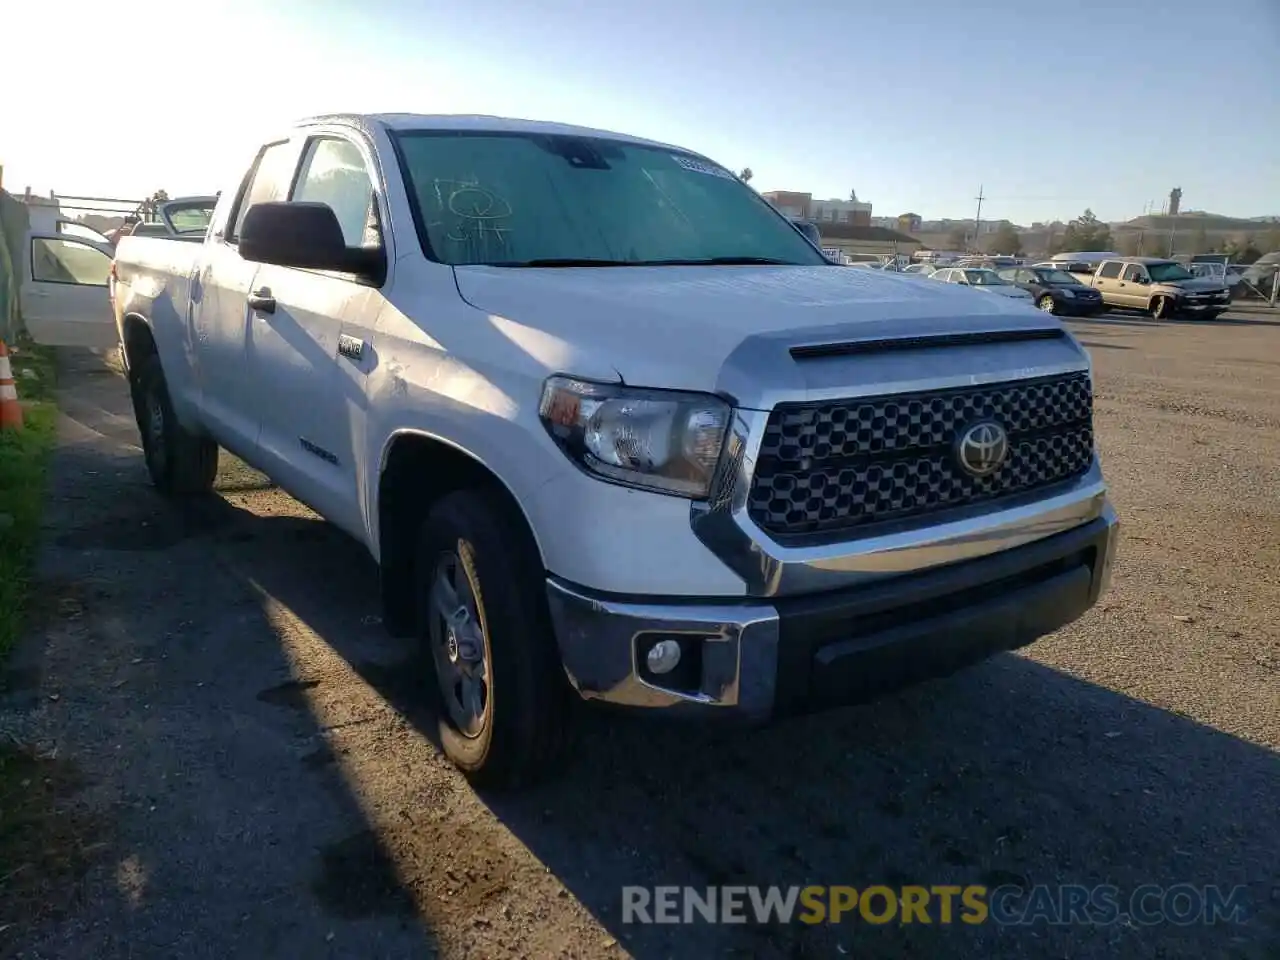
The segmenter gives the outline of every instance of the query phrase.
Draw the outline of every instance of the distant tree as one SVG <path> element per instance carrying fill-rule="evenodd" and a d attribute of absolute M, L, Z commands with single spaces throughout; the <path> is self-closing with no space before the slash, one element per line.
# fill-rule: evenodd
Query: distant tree
<path fill-rule="evenodd" d="M 1189 243 L 1190 247 L 1190 253 L 1194 255 L 1210 253 L 1213 249 L 1205 228 L 1201 225 L 1192 235 Z"/>
<path fill-rule="evenodd" d="M 1110 249 L 1113 243 L 1109 226 L 1098 220 L 1091 209 L 1086 208 L 1082 215 L 1068 223 L 1057 252 L 1070 251 L 1102 251 Z"/>
<path fill-rule="evenodd" d="M 1273 252 L 1280 251 L 1280 229 L 1270 229 L 1262 238 L 1259 247 L 1264 254 Z"/>
<path fill-rule="evenodd" d="M 948 243 L 951 249 L 956 250 L 966 250 L 968 241 L 967 232 L 963 227 L 956 227 L 950 233 L 948 237 Z"/>
<path fill-rule="evenodd" d="M 1139 230 L 1130 230 L 1119 234 L 1116 243 L 1116 250 L 1125 256 L 1140 256 L 1143 248 L 1143 233 Z"/>
<path fill-rule="evenodd" d="M 156 191 L 141 204 L 141 212 L 147 216 L 153 216 L 156 212 L 159 205 L 168 202 L 170 198 L 166 190 L 161 189 Z"/>
<path fill-rule="evenodd" d="M 1022 254 L 1022 244 L 1020 236 L 1011 224 L 1002 222 L 997 229 L 989 245 L 989 251 L 994 254 L 1015 256 Z"/>
<path fill-rule="evenodd" d="M 753 177 L 753 171 L 748 167 L 742 170 L 739 174 L 739 178 L 745 183 L 748 183 Z"/>

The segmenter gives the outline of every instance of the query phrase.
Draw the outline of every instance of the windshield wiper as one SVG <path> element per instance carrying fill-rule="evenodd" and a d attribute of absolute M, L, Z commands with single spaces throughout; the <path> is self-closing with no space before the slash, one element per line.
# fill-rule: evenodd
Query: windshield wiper
<path fill-rule="evenodd" d="M 637 266 L 640 262 L 592 258 L 543 258 L 526 261 L 497 262 L 488 265 L 499 267 L 524 268 L 552 268 Z"/>
<path fill-rule="evenodd" d="M 617 260 L 598 258 L 544 258 L 525 261 L 511 261 L 488 264 L 490 266 L 514 268 L 565 268 L 580 267 L 699 266 L 740 265 L 799 265 L 794 262 L 774 258 L 742 256 L 728 256 L 707 258 L 640 260 Z"/>
<path fill-rule="evenodd" d="M 677 266 L 688 265 L 692 266 L 745 265 L 799 265 L 792 261 L 765 257 L 739 256 L 723 256 L 717 257 L 694 259 L 668 259 L 645 261 L 641 261 L 639 265 L 652 266 Z"/>

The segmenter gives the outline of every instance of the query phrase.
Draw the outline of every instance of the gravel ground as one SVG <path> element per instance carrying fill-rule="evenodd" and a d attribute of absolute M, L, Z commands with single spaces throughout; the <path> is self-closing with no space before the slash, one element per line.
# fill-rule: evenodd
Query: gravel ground
<path fill-rule="evenodd" d="M 408 648 L 384 636 L 377 621 L 376 570 L 362 550 L 225 454 L 218 501 L 182 515 L 150 492 L 120 379 L 92 355 L 64 356 L 62 444 L 55 465 L 36 630 L 13 662 L 0 722 L 78 773 L 64 813 L 80 832 L 81 880 L 60 886 L 32 916 L 0 916 L 0 955 L 36 958 L 505 957 L 1280 957 L 1280 371 L 1280 321 L 1255 314 L 1230 323 L 1154 325 L 1134 318 L 1074 324 L 1097 364 L 1099 436 L 1125 533 L 1110 595 L 1081 621 L 1023 651 L 873 704 L 743 734 L 657 725 L 585 711 L 578 761 L 565 780 L 518 797 L 477 797 L 438 755 Z M 1248 923 L 1219 925 L 1047 925 L 637 926 L 621 922 L 621 887 L 630 884 L 1104 884 L 1129 892 L 1143 884 L 1247 885 Z"/>

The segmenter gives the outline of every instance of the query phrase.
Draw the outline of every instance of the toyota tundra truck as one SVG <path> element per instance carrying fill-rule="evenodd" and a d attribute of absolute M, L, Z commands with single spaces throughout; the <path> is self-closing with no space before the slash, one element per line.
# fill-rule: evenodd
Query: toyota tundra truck
<path fill-rule="evenodd" d="M 1158 321 L 1180 316 L 1214 319 L 1230 306 L 1230 291 L 1223 281 L 1212 279 L 1199 279 L 1179 263 L 1169 259 L 1138 257 L 1124 257 L 1101 261 L 1092 276 L 1080 278 L 1084 283 L 1097 289 L 1107 307 L 1135 309 L 1148 313 Z"/>
<path fill-rule="evenodd" d="M 1107 586 L 1118 534 L 1094 441 L 1091 358 L 1057 319 L 1020 303 L 881 272 L 838 269 L 776 210 L 718 163 L 684 148 L 568 125 L 478 117 L 333 115 L 300 122 L 266 144 L 221 195 L 202 245 L 132 237 L 121 240 L 114 267 L 116 321 L 147 468 L 156 489 L 173 499 L 210 495 L 222 449 L 243 459 L 366 546 L 379 565 L 384 624 L 419 645 L 424 695 L 434 700 L 444 752 L 475 784 L 525 784 L 565 756 L 573 696 L 664 714 L 759 722 L 866 700 L 1032 641 L 1082 616 Z"/>

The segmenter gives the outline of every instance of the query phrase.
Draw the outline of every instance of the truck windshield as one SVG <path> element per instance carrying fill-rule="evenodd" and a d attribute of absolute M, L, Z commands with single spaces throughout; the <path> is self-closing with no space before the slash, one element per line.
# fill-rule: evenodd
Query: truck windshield
<path fill-rule="evenodd" d="M 451 265 L 544 266 L 622 266 L 696 264 L 749 264 L 831 265 L 821 252 L 759 195 L 727 171 L 702 158 L 672 150 L 609 139 L 559 135 L 456 131 L 405 131 L 395 136 L 402 171 L 414 204 L 425 250 L 434 259 Z"/>
<path fill-rule="evenodd" d="M 1147 269 L 1152 281 L 1157 283 L 1177 281 L 1192 279 L 1193 275 L 1179 264 L 1170 262 L 1149 264 Z"/>

